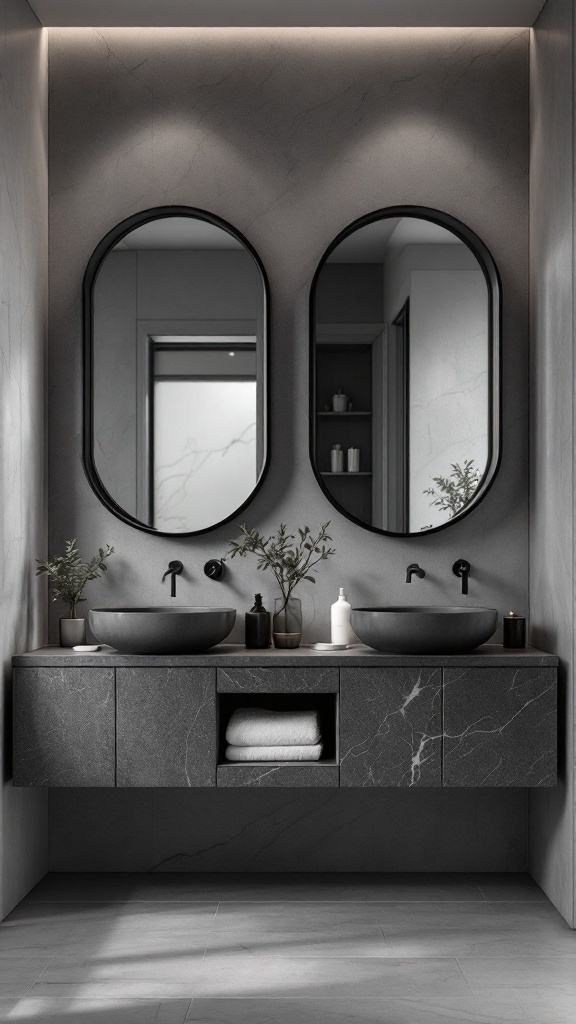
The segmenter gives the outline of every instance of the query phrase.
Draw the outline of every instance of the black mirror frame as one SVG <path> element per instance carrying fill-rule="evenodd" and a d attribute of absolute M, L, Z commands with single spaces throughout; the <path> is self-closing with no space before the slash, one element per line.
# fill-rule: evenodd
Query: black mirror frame
<path fill-rule="evenodd" d="M 491 487 L 500 467 L 502 454 L 502 286 L 499 272 L 488 248 L 470 228 L 449 214 L 431 208 L 416 206 L 392 206 L 373 211 L 349 224 L 335 237 L 323 254 L 311 282 L 309 310 L 309 423 L 310 437 L 309 451 L 312 468 L 317 481 L 325 496 L 341 515 L 362 528 L 381 535 L 400 538 L 425 536 L 442 531 L 467 517 L 484 498 Z M 489 304 L 488 317 L 489 370 L 491 381 L 488 397 L 489 408 L 488 455 L 486 468 L 473 498 L 463 510 L 442 525 L 412 533 L 388 531 L 361 521 L 338 503 L 326 486 L 317 465 L 316 456 L 316 351 L 315 337 L 316 317 L 316 288 L 319 276 L 329 256 L 340 243 L 357 230 L 380 219 L 400 216 L 424 219 L 450 230 L 462 240 L 473 253 L 481 268 L 487 283 Z"/>
<path fill-rule="evenodd" d="M 83 282 L 83 430 L 82 463 L 90 486 L 102 504 L 117 518 L 136 529 L 158 536 L 180 538 L 196 536 L 211 532 L 231 521 L 248 506 L 262 486 L 269 469 L 271 458 L 271 417 L 270 406 L 271 384 L 270 349 L 270 292 L 268 280 L 262 261 L 251 243 L 234 227 L 218 216 L 193 207 L 183 206 L 163 206 L 144 210 L 129 217 L 112 228 L 99 242 L 88 262 Z M 226 231 L 238 240 L 251 255 L 261 275 L 264 297 L 264 364 L 265 368 L 264 403 L 265 458 L 255 486 L 245 501 L 227 517 L 211 526 L 199 530 L 181 533 L 160 531 L 136 519 L 119 506 L 103 485 L 94 462 L 94 398 L 93 394 L 94 298 L 94 286 L 103 261 L 120 240 L 134 229 L 152 221 L 171 217 L 188 217 L 205 221 Z"/>

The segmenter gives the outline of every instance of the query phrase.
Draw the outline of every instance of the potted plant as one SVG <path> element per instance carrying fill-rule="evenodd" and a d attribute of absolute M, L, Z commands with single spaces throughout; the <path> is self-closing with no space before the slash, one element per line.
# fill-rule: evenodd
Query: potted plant
<path fill-rule="evenodd" d="M 74 547 L 76 540 L 65 541 L 65 550 L 63 555 L 46 562 L 36 558 L 37 567 L 36 576 L 45 575 L 49 577 L 52 602 L 62 600 L 69 607 L 69 616 L 60 618 L 60 647 L 71 647 L 86 643 L 86 619 L 76 617 L 77 603 L 84 601 L 83 592 L 87 582 L 101 577 L 107 570 L 106 560 L 115 550 L 108 544 L 105 549 L 99 548 L 98 553 L 87 563 L 82 562 L 79 551 Z"/>
<path fill-rule="evenodd" d="M 335 549 L 325 546 L 331 539 L 327 532 L 329 522 L 322 526 L 315 538 L 307 526 L 298 529 L 298 540 L 295 535 L 288 534 L 286 525 L 281 523 L 277 534 L 266 537 L 255 530 L 248 530 L 243 523 L 239 528 L 243 535 L 240 541 L 232 541 L 228 554 L 232 558 L 237 556 L 244 557 L 249 553 L 257 555 L 258 560 L 257 570 L 270 570 L 275 577 L 282 595 L 275 599 L 273 622 L 273 635 L 274 645 L 279 648 L 295 648 L 299 646 L 302 635 L 302 616 L 300 600 L 292 596 L 294 589 L 303 579 L 315 584 L 315 566 L 335 553 Z"/>

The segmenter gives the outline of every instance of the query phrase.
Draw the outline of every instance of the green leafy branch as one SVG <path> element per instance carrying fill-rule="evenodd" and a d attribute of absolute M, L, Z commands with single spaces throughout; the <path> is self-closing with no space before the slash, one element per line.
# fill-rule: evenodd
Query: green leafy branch
<path fill-rule="evenodd" d="M 75 547 L 76 539 L 65 541 L 65 555 L 54 558 L 47 562 L 36 558 L 37 567 L 36 576 L 46 575 L 49 579 L 52 602 L 61 600 L 69 606 L 70 618 L 76 618 L 76 606 L 79 602 L 84 601 L 83 591 L 88 581 L 100 578 L 107 569 L 106 561 L 115 550 L 108 544 L 105 549 L 99 547 L 98 552 L 89 562 L 82 562 L 79 552 Z"/>
<path fill-rule="evenodd" d="M 438 476 L 433 478 L 436 489 L 432 487 L 424 490 L 423 494 L 434 498 L 429 507 L 436 507 L 443 511 L 448 511 L 452 519 L 461 509 L 467 505 L 476 491 L 480 480 L 480 473 L 474 466 L 474 459 L 464 460 L 463 467 L 457 463 L 451 465 L 451 474 L 447 477 Z"/>
<path fill-rule="evenodd" d="M 243 536 L 240 541 L 231 541 L 227 557 L 244 557 L 248 554 L 255 554 L 258 559 L 257 569 L 262 571 L 268 569 L 273 573 L 280 589 L 286 606 L 294 589 L 302 579 L 315 584 L 315 566 L 335 553 L 335 549 L 326 545 L 332 540 L 327 531 L 330 523 L 326 522 L 314 538 L 308 525 L 298 530 L 298 540 L 295 534 L 288 534 L 286 524 L 280 524 L 277 534 L 266 537 L 255 530 L 248 530 L 244 523 L 239 526 Z"/>

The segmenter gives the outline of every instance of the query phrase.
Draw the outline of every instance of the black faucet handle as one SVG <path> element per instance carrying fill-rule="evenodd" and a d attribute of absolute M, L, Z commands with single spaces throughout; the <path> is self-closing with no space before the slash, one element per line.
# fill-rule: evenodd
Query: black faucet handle
<path fill-rule="evenodd" d="M 453 565 L 452 570 L 454 574 L 462 579 L 462 595 L 468 595 L 468 581 L 471 570 L 471 565 L 466 559 L 458 559 Z"/>
<path fill-rule="evenodd" d="M 218 559 L 211 559 L 204 564 L 204 574 L 211 579 L 215 580 L 219 580 L 223 577 L 225 568 L 222 560 Z"/>
<path fill-rule="evenodd" d="M 174 560 L 169 562 L 169 568 L 173 573 L 178 575 L 183 572 L 184 567 L 182 562 L 178 560 Z"/>

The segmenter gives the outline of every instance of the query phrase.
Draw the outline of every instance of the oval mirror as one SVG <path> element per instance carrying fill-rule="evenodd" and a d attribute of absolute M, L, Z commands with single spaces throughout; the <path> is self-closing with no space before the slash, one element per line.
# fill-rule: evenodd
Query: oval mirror
<path fill-rule="evenodd" d="M 250 244 L 227 223 L 205 212 L 184 206 L 147 210 L 121 223 L 102 240 L 90 260 L 84 281 L 85 355 L 84 464 L 90 482 L 101 501 L 119 518 L 139 529 L 162 534 L 190 535 L 211 530 L 237 515 L 261 485 L 269 460 L 268 413 L 268 287 L 262 264 Z"/>
<path fill-rule="evenodd" d="M 501 295 L 498 272 L 486 247 L 470 230 L 450 216 L 418 207 L 398 207 L 379 211 L 351 224 L 331 243 L 316 272 L 311 291 L 311 459 L 317 479 L 333 506 L 356 523 L 377 532 L 399 535 L 421 534 L 441 529 L 470 512 L 484 496 L 497 471 L 500 455 L 500 317 Z"/>

